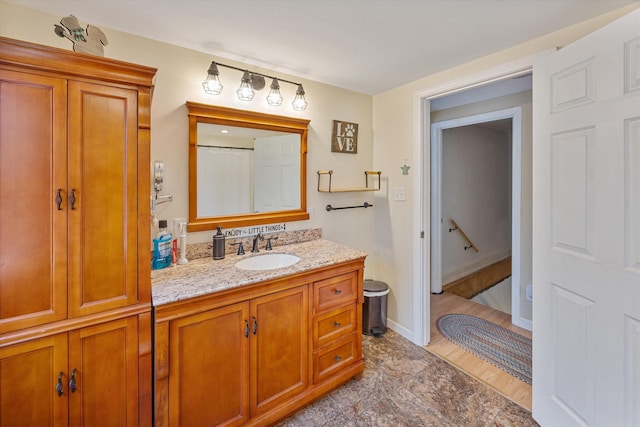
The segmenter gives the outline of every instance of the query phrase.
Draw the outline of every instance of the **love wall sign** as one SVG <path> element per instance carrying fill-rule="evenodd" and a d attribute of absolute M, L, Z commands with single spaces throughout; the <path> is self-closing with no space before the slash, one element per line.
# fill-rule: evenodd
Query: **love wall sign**
<path fill-rule="evenodd" d="M 332 136 L 331 151 L 335 152 L 357 154 L 357 147 L 358 127 L 358 123 L 353 123 L 334 120 L 333 123 L 333 131 Z"/>

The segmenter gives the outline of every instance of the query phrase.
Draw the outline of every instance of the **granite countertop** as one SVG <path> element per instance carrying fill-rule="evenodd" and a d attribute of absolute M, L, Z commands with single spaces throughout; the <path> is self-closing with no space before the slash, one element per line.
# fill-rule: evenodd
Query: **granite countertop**
<path fill-rule="evenodd" d="M 272 251 L 261 250 L 259 254 L 253 254 L 247 251 L 246 255 L 227 254 L 223 260 L 214 260 L 210 257 L 191 260 L 185 265 L 178 265 L 159 270 L 152 271 L 152 300 L 153 306 L 157 306 L 238 287 L 263 281 L 362 258 L 366 256 L 366 252 L 323 239 L 318 239 L 309 241 L 279 246 L 275 246 Z M 233 265 L 238 261 L 252 256 L 268 254 L 271 253 L 285 253 L 295 255 L 301 258 L 299 262 L 289 267 L 267 270 L 252 271 L 238 269 Z"/>

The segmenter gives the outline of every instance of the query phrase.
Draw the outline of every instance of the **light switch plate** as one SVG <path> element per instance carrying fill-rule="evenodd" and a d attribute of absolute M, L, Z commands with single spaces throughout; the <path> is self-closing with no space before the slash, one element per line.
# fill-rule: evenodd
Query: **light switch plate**
<path fill-rule="evenodd" d="M 396 201 L 404 201 L 406 200 L 405 187 L 394 187 L 393 190 L 393 200 Z"/>

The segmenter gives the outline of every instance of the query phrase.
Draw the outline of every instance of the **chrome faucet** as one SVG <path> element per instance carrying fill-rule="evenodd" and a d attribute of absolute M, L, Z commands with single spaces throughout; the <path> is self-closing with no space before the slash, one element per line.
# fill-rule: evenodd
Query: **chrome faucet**
<path fill-rule="evenodd" d="M 253 239 L 252 248 L 251 252 L 254 253 L 260 252 L 259 251 L 259 246 L 258 241 L 262 241 L 264 240 L 264 236 L 260 233 L 258 233 Z"/>

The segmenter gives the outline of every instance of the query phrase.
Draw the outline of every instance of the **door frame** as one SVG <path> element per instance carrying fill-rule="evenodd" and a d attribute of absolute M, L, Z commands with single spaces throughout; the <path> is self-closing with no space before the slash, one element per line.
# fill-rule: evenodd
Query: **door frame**
<path fill-rule="evenodd" d="M 520 268 L 521 218 L 520 211 L 521 207 L 522 161 L 522 107 L 515 107 L 432 123 L 431 128 L 431 227 L 431 293 L 442 293 L 442 248 L 443 224 L 441 220 L 442 216 L 442 173 L 443 169 L 442 158 L 443 130 L 505 119 L 512 119 L 511 136 L 511 253 L 512 260 L 511 303 L 512 323 L 525 328 L 531 331 L 531 322 L 520 318 Z"/>
<path fill-rule="evenodd" d="M 430 127 L 430 100 L 494 82 L 527 74 L 532 72 L 534 59 L 538 55 L 532 55 L 453 80 L 435 84 L 414 93 L 414 139 L 413 156 L 416 168 L 413 185 L 413 257 L 413 343 L 423 346 L 430 342 L 430 283 L 431 275 L 430 226 L 431 222 L 430 195 L 431 182 Z"/>

